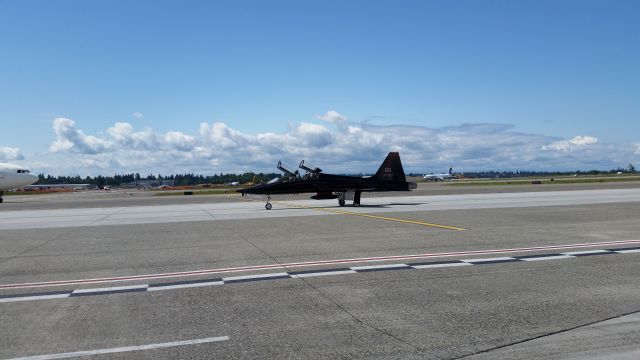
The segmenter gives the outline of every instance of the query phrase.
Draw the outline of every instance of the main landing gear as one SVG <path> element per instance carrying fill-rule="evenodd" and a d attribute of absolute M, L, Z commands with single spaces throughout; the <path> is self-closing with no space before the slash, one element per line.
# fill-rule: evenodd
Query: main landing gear
<path fill-rule="evenodd" d="M 356 191 L 354 195 L 353 206 L 355 207 L 359 207 L 360 205 L 361 196 L 361 192 L 360 191 Z"/>
<path fill-rule="evenodd" d="M 266 211 L 267 210 L 271 210 L 272 208 L 272 204 L 270 202 L 271 199 L 269 195 L 267 198 L 267 202 L 265 206 Z"/>
<path fill-rule="evenodd" d="M 2 199 L 3 193 L 4 192 L 0 191 L 0 203 L 4 202 L 3 201 L 3 197 Z"/>
<path fill-rule="evenodd" d="M 338 195 L 338 200 L 339 206 L 344 207 L 346 204 L 346 200 L 353 200 L 353 206 L 356 207 L 360 207 L 361 191 L 356 191 L 354 192 L 340 192 Z"/>

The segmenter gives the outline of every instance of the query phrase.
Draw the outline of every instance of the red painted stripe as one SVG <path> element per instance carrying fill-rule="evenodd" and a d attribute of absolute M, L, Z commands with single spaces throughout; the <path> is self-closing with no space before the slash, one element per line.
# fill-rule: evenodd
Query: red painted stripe
<path fill-rule="evenodd" d="M 287 263 L 223 268 L 199 270 L 179 272 L 112 277 L 84 279 L 8 284 L 0 285 L 0 289 L 10 289 L 72 285 L 154 279 L 162 278 L 185 277 L 221 273 L 241 272 L 302 267 L 354 263 L 378 262 L 392 260 L 422 259 L 427 258 L 448 257 L 495 254 L 529 252 L 565 249 L 585 248 L 634 244 L 640 244 L 640 240 L 623 240 L 616 241 L 589 243 L 583 243 L 516 248 L 496 249 L 456 252 L 429 253 L 406 255 L 399 255 L 329 260 Z"/>

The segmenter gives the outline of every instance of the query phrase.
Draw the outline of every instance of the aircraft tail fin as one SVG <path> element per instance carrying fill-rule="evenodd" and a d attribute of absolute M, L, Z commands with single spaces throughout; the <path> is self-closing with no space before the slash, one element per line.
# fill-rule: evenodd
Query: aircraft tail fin
<path fill-rule="evenodd" d="M 452 169 L 452 168 L 451 166 L 448 172 L 451 176 L 453 174 Z"/>
<path fill-rule="evenodd" d="M 390 152 L 387 156 L 382 164 L 376 173 L 373 178 L 379 181 L 397 183 L 406 182 L 406 178 L 405 175 L 400 158 L 399 152 Z"/>

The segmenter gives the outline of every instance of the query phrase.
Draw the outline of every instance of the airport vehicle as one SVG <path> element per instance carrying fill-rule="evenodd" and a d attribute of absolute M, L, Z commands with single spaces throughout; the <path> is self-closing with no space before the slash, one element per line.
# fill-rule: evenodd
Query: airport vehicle
<path fill-rule="evenodd" d="M 338 199 L 339 206 L 345 206 L 347 200 L 353 200 L 353 206 L 360 206 L 361 195 L 362 191 L 375 191 L 379 192 L 386 191 L 409 191 L 416 188 L 416 184 L 406 180 L 399 153 L 395 152 L 390 152 L 374 176 L 362 177 L 328 174 L 323 173 L 320 168 L 310 168 L 304 164 L 304 160 L 299 164 L 299 168 L 305 170 L 306 174 L 301 177 L 297 169 L 294 173 L 287 169 L 279 162 L 277 166 L 283 173 L 282 177 L 274 179 L 265 184 L 261 184 L 238 190 L 243 196 L 250 194 L 267 195 L 267 202 L 265 206 L 267 210 L 271 210 L 270 196 L 276 194 L 317 193 L 310 198 L 317 200 L 328 199 Z"/>
<path fill-rule="evenodd" d="M 423 176 L 423 180 L 424 179 L 428 181 L 443 181 L 447 179 L 451 179 L 453 176 L 452 169 L 451 167 L 447 173 L 431 174 L 427 174 Z"/>
<path fill-rule="evenodd" d="M 0 163 L 0 203 L 3 202 L 2 196 L 5 191 L 17 188 L 35 183 L 38 179 L 38 177 L 30 173 L 30 171 L 17 165 L 5 163 Z"/>

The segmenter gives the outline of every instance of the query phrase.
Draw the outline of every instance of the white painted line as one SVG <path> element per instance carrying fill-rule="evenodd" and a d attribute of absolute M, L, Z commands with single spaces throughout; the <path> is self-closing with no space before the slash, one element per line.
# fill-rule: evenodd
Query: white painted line
<path fill-rule="evenodd" d="M 282 273 L 274 273 L 260 274 L 241 276 L 230 277 L 226 277 L 221 280 L 225 281 L 229 281 L 246 280 L 263 278 L 267 278 L 285 276 L 289 276 L 289 274 L 285 272 L 280 272 Z"/>
<path fill-rule="evenodd" d="M 456 263 L 452 263 L 434 264 L 416 265 L 412 265 L 413 268 L 420 269 L 438 268 L 449 267 L 466 266 L 473 265 L 472 263 L 464 262 L 458 262 Z"/>
<path fill-rule="evenodd" d="M 148 274 L 113 277 L 95 278 L 22 283 L 0 284 L 0 289 L 11 289 L 45 287 L 84 284 L 108 283 L 167 278 L 188 277 L 222 273 L 257 271 L 277 269 L 288 269 L 296 267 L 307 267 L 328 265 L 362 263 L 407 260 L 463 256 L 515 253 L 520 253 L 567 249 L 613 246 L 640 244 L 640 240 L 624 240 L 588 243 L 584 243 L 530 247 L 450 252 L 384 256 L 372 257 L 296 262 L 280 264 L 270 264 L 196 270 L 179 272 Z"/>
<path fill-rule="evenodd" d="M 568 252 L 560 253 L 564 255 L 569 255 L 573 256 L 580 255 L 594 254 L 603 253 L 607 253 L 612 252 L 608 250 L 599 249 L 595 250 L 590 250 L 580 251 Z"/>
<path fill-rule="evenodd" d="M 471 263 L 493 262 L 494 261 L 505 261 L 516 260 L 515 258 L 511 257 L 496 257 L 492 258 L 486 258 L 468 259 L 464 259 L 460 261 Z"/>
<path fill-rule="evenodd" d="M 18 297 L 10 298 L 6 298 L 0 299 L 0 303 L 15 302 L 38 300 L 52 299 L 65 298 L 69 297 L 69 294 L 57 294 L 53 295 L 49 295 L 31 296 Z"/>
<path fill-rule="evenodd" d="M 574 256 L 566 255 L 553 255 L 551 256 L 538 257 L 526 258 L 520 258 L 520 260 L 525 261 L 541 261 L 550 260 L 563 259 L 567 259 L 574 258 Z"/>
<path fill-rule="evenodd" d="M 223 285 L 225 283 L 222 281 L 214 281 L 210 282 L 204 282 L 196 283 L 182 284 L 162 286 L 155 286 L 147 288 L 147 291 L 155 291 L 175 289 L 185 288 L 202 287 L 219 285 Z"/>
<path fill-rule="evenodd" d="M 352 270 L 356 271 L 360 270 L 381 269 L 399 268 L 408 267 L 408 265 L 406 264 L 385 264 L 381 265 L 361 266 L 351 267 Z"/>
<path fill-rule="evenodd" d="M 43 360 L 58 359 L 76 357 L 118 353 L 157 349 L 198 344 L 224 341 L 229 340 L 229 336 L 224 336 L 220 337 L 215 337 L 199 339 L 162 343 L 114 348 L 102 349 L 83 351 L 63 353 L 33 356 L 14 358 L 7 360 Z"/>
<path fill-rule="evenodd" d="M 77 289 L 72 292 L 73 294 L 86 293 L 101 292 L 105 292 L 123 290 L 140 289 L 144 289 L 148 287 L 148 286 L 149 285 L 146 284 L 142 285 L 121 286 L 115 287 L 97 288 Z"/>
<path fill-rule="evenodd" d="M 292 275 L 290 276 L 296 278 L 294 277 L 304 278 L 308 277 L 327 276 L 335 275 L 350 274 L 356 274 L 357 272 L 353 270 L 340 270 L 338 271 L 328 271 L 309 273 L 298 274 L 296 275 Z"/>
<path fill-rule="evenodd" d="M 613 250 L 614 252 L 621 253 L 640 253 L 640 249 L 630 249 L 626 250 Z"/>

